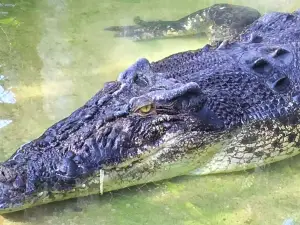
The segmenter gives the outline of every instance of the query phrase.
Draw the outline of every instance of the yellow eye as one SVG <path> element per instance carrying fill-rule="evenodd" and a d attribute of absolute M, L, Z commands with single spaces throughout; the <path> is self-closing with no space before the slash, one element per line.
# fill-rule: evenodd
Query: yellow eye
<path fill-rule="evenodd" d="M 151 111 L 152 107 L 152 105 L 147 105 L 142 107 L 138 110 L 142 113 L 149 113 Z"/>
<path fill-rule="evenodd" d="M 155 111 L 154 106 L 153 104 L 150 104 L 143 106 L 137 109 L 136 112 L 140 113 L 141 114 L 148 114 Z"/>

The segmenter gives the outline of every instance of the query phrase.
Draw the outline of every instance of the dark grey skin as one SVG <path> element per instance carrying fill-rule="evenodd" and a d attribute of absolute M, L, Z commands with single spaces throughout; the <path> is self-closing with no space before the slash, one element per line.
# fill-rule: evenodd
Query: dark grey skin
<path fill-rule="evenodd" d="M 281 160 L 298 154 L 300 143 L 300 73 L 300 41 L 300 10 L 291 14 L 285 13 L 270 13 L 260 18 L 238 36 L 215 47 L 208 45 L 198 50 L 179 53 L 150 64 L 147 59 L 140 59 L 120 75 L 117 81 L 109 82 L 94 97 L 68 117 L 49 128 L 42 136 L 21 147 L 6 161 L 0 165 L 0 212 L 5 213 L 55 201 L 114 190 L 130 186 L 188 174 L 201 175 L 243 170 Z"/>
<path fill-rule="evenodd" d="M 257 10 L 249 7 L 227 4 L 215 4 L 213 6 L 200 10 L 178 20 L 174 21 L 144 21 L 137 17 L 133 19 L 136 25 L 130 26 L 112 26 L 105 29 L 107 30 L 115 32 L 115 37 L 126 37 L 135 41 L 139 41 L 155 39 L 169 38 L 191 36 L 201 36 L 205 35 L 209 39 L 210 43 L 216 43 L 225 39 L 231 39 L 239 34 L 249 25 L 261 16 Z"/>

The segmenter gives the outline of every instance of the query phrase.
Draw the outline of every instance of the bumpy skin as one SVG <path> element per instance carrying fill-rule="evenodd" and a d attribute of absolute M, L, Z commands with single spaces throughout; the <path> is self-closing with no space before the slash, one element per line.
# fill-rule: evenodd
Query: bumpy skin
<path fill-rule="evenodd" d="M 151 64 L 145 59 L 141 59 L 121 74 L 117 80 L 106 84 L 104 88 L 83 106 L 68 117 L 49 128 L 41 137 L 19 148 L 13 156 L 0 166 L 0 207 L 3 213 L 22 209 L 49 202 L 122 188 L 127 186 L 159 180 L 186 174 L 202 174 L 226 172 L 246 169 L 280 160 L 299 153 L 300 139 L 299 107 L 300 99 L 299 59 L 300 55 L 300 11 L 291 14 L 285 13 L 270 13 L 257 20 L 238 37 L 224 42 L 215 48 L 208 45 L 201 49 L 176 54 Z"/>
<path fill-rule="evenodd" d="M 211 43 L 216 43 L 225 39 L 230 39 L 236 36 L 242 32 L 244 28 L 252 23 L 261 16 L 257 10 L 249 7 L 226 4 L 215 4 L 216 5 L 200 10 L 178 20 L 174 21 L 144 21 L 137 17 L 133 20 L 137 25 L 129 26 L 114 26 L 106 28 L 105 30 L 114 31 L 116 37 L 127 37 L 135 41 L 166 38 L 189 36 L 197 36 L 206 35 Z"/>

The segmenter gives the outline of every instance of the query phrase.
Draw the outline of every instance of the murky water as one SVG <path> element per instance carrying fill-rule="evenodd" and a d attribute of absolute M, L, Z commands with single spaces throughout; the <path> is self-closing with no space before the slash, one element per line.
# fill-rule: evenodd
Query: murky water
<path fill-rule="evenodd" d="M 37 137 L 48 127 L 57 121 L 67 116 L 74 110 L 83 104 L 101 88 L 104 82 L 115 79 L 118 74 L 140 57 L 145 57 L 152 61 L 157 60 L 173 53 L 201 47 L 207 41 L 203 39 L 170 39 L 136 43 L 129 40 L 113 38 L 113 33 L 102 31 L 106 26 L 132 24 L 132 18 L 138 15 L 147 20 L 163 19 L 168 20 L 177 19 L 195 11 L 221 1 L 181 0 L 91 0 L 87 1 L 77 0 L 20 0 L 18 1 L 0 1 L 0 90 L 11 94 L 4 99 L 11 102 L 3 103 L 3 97 L 0 101 L 0 126 L 5 127 L 0 130 L 0 161 L 5 160 L 21 145 Z M 0 224 L 106 224 L 110 225 L 135 224 L 144 224 L 225 225 L 238 224 L 271 225 L 289 223 L 287 219 L 300 222 L 300 157 L 296 157 L 255 171 L 214 176 L 198 177 L 182 177 L 170 180 L 127 189 L 110 193 L 51 204 L 0 217 Z M 300 7 L 299 0 L 282 1 L 268 0 L 258 3 L 237 0 L 226 2 L 251 6 L 259 9 L 263 12 L 275 10 L 284 11 L 292 11 Z"/>

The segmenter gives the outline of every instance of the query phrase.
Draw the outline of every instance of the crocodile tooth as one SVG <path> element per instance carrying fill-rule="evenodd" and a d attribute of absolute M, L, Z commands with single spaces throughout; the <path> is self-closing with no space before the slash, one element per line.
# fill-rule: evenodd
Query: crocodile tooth
<path fill-rule="evenodd" d="M 226 49 L 227 45 L 228 47 L 229 41 L 227 40 L 226 40 L 222 41 L 222 43 L 218 46 L 217 50 L 219 50 Z"/>

